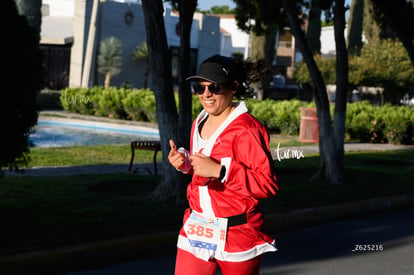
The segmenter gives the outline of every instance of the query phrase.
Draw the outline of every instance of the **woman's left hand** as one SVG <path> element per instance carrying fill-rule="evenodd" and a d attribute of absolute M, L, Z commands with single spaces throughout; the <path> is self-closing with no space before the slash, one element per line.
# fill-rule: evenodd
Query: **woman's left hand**
<path fill-rule="evenodd" d="M 218 178 L 220 174 L 221 166 L 222 165 L 209 157 L 203 154 L 199 153 L 194 154 L 190 156 L 191 163 L 193 167 L 194 173 L 196 175 L 204 177 L 211 177 Z"/>

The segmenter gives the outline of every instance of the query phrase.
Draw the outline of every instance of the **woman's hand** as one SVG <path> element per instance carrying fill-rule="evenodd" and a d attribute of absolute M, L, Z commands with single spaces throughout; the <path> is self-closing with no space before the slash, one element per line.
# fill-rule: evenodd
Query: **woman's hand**
<path fill-rule="evenodd" d="M 172 140 L 169 141 L 171 148 L 168 157 L 170 164 L 178 170 L 180 169 L 180 168 L 183 164 L 185 160 L 185 158 L 182 154 L 178 152 L 174 141 Z"/>
<path fill-rule="evenodd" d="M 211 177 L 218 178 L 220 174 L 221 166 L 222 165 L 209 157 L 205 155 L 200 153 L 196 153 L 196 154 L 190 156 L 191 163 L 194 171 L 194 174 L 199 176 L 206 177 Z"/>

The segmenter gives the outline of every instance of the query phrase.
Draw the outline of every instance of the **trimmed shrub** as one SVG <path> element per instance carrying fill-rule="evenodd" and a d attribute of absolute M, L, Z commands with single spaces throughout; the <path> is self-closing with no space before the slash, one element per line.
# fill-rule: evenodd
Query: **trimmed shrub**
<path fill-rule="evenodd" d="M 113 87 L 109 87 L 109 88 L 101 90 L 99 94 L 95 93 L 93 96 L 93 102 L 95 111 L 95 115 L 107 117 L 112 118 L 123 119 L 127 119 L 128 115 L 124 107 L 123 100 L 128 97 L 126 96 L 131 93 L 129 90 L 123 88 L 119 89 Z"/>
<path fill-rule="evenodd" d="M 282 101 L 276 101 L 269 99 L 261 101 L 254 99 L 248 99 L 246 103 L 252 115 L 261 121 L 270 132 L 275 133 L 279 133 L 287 135 L 295 135 L 299 134 L 300 120 L 301 114 L 300 107 L 308 107 L 312 104 L 302 102 L 298 100 Z"/>
<path fill-rule="evenodd" d="M 356 102 L 354 103 L 348 104 L 347 112 L 346 125 L 347 133 L 351 139 L 355 139 L 363 142 L 380 143 L 403 144 L 413 144 L 413 112 L 412 108 L 405 106 L 393 106 L 388 104 L 381 107 L 374 106 L 367 102 Z"/>
<path fill-rule="evenodd" d="M 384 116 L 385 125 L 384 129 L 384 133 L 388 143 L 395 144 L 412 144 L 413 132 L 413 124 L 411 119 L 411 115 L 412 111 L 409 107 L 400 107 L 397 109 L 393 107 L 389 106 L 383 110 L 384 114 L 385 112 L 389 115 Z"/>
<path fill-rule="evenodd" d="M 155 95 L 151 90 L 147 89 L 143 89 L 139 90 L 134 90 L 129 92 L 126 97 L 122 102 L 127 113 L 129 118 L 133 119 L 131 120 L 142 121 L 157 122 L 156 112 L 156 108 Z"/>
<path fill-rule="evenodd" d="M 88 115 L 95 115 L 96 112 L 94 108 L 95 104 L 94 105 L 95 95 L 104 89 L 101 87 L 94 87 L 89 89 L 85 88 L 69 88 L 65 89 L 61 92 L 60 101 L 64 110 L 75 113 L 78 113 Z"/>
<path fill-rule="evenodd" d="M 147 89 L 136 90 L 124 88 L 112 88 L 94 87 L 90 89 L 74 88 L 62 90 L 60 100 L 64 109 L 71 112 L 92 115 L 96 115 L 157 123 L 155 95 L 151 90 Z M 375 106 L 367 101 L 348 103 L 346 118 L 346 133 L 347 139 L 356 140 L 361 142 L 403 144 L 414 144 L 414 113 L 412 108 L 407 106 L 396 106 L 386 105 L 381 107 Z M 283 101 L 247 99 L 246 103 L 250 113 L 263 123 L 270 133 L 288 135 L 298 135 L 301 121 L 301 107 L 315 107 L 314 103 L 309 103 L 296 100 Z M 194 120 L 203 108 L 197 96 L 192 95 L 192 116 Z M 330 111 L 333 119 L 334 108 L 332 105 Z M 178 93 L 174 93 L 177 105 L 178 103 Z"/>

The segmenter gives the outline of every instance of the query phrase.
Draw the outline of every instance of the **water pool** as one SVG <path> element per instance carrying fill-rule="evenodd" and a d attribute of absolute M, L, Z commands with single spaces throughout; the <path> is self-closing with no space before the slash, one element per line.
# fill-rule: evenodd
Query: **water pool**
<path fill-rule="evenodd" d="M 123 125 L 111 123 L 59 118 L 44 118 L 40 117 L 34 131 L 29 138 L 30 142 L 36 147 L 57 147 L 83 145 L 123 144 L 129 143 L 135 140 L 159 140 L 159 136 L 158 129 L 132 125 Z"/>

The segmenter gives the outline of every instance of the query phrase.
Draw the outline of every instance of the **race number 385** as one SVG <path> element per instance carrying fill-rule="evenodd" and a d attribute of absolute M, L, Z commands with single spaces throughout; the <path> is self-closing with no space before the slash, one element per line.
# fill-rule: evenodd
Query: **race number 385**
<path fill-rule="evenodd" d="M 203 215 L 198 213 L 192 212 L 187 220 L 184 225 L 184 230 L 191 246 L 203 249 L 207 249 L 215 251 L 224 251 L 225 241 L 226 241 L 227 219 L 225 218 L 220 218 L 206 219 Z"/>
<path fill-rule="evenodd" d="M 187 235 L 195 235 L 199 237 L 209 238 L 208 239 L 215 237 L 214 236 L 214 230 L 213 228 L 209 228 L 202 225 L 190 224 L 188 224 L 188 227 L 186 231 Z"/>

